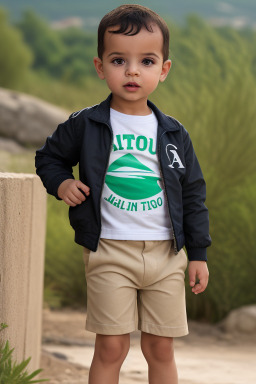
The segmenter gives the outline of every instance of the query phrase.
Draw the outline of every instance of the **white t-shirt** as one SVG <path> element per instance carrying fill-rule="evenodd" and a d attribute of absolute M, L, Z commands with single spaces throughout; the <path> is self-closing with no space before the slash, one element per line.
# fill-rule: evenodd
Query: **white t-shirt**
<path fill-rule="evenodd" d="M 159 165 L 156 153 L 157 129 L 158 122 L 156 117 L 153 112 L 148 116 L 127 115 L 112 109 L 110 111 L 110 119 L 113 132 L 113 147 L 111 153 L 103 190 L 101 203 L 102 225 L 101 238 L 121 240 L 167 240 L 172 238 L 170 219 L 165 195 L 161 179 Z"/>

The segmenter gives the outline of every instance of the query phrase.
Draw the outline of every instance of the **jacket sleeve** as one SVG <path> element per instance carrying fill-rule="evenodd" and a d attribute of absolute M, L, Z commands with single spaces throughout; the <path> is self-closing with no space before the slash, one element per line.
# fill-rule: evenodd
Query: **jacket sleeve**
<path fill-rule="evenodd" d="M 80 148 L 80 144 L 81 140 L 78 128 L 75 123 L 77 122 L 71 116 L 67 121 L 59 125 L 54 133 L 48 137 L 44 146 L 36 151 L 35 164 L 37 173 L 41 179 L 48 193 L 54 195 L 59 201 L 60 199 L 57 194 L 58 187 L 66 179 L 74 178 L 73 173 L 73 167 L 79 162 Z"/>
<path fill-rule="evenodd" d="M 188 132 L 184 130 L 185 134 L 184 141 L 184 146 L 186 165 L 186 172 L 182 186 L 183 210 L 183 225 L 185 237 L 185 244 L 189 260 L 203 260 L 207 261 L 206 249 L 211 243 L 211 239 L 209 233 L 209 216 L 207 207 L 205 206 L 206 192 L 206 186 L 205 181 Z"/>

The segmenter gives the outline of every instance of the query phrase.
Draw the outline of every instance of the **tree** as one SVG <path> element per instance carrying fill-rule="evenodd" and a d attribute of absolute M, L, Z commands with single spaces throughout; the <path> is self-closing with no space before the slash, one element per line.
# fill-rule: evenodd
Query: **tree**
<path fill-rule="evenodd" d="M 24 42 L 22 38 L 22 34 L 14 27 L 9 24 L 7 18 L 6 12 L 0 8 L 0 53 L 1 51 L 0 60 L 0 85 L 4 87 L 11 87 L 15 86 L 22 81 L 23 77 L 29 70 L 32 61 L 33 55 L 29 48 Z"/>
<path fill-rule="evenodd" d="M 33 68 L 37 70 L 42 70 L 50 74 L 50 75 L 59 77 L 62 69 L 62 62 L 65 52 L 65 47 L 58 33 L 50 28 L 46 22 L 31 11 L 27 11 L 24 15 L 23 20 L 17 24 L 22 33 L 26 42 L 34 53 L 34 57 Z"/>

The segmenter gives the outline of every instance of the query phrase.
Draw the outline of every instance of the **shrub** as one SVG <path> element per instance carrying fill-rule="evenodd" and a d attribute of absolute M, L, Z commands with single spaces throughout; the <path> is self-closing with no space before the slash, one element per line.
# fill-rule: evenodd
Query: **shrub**
<path fill-rule="evenodd" d="M 31 64 L 32 60 L 32 53 L 27 45 L 24 43 L 21 32 L 12 26 L 8 24 L 7 18 L 5 12 L 0 8 L 0 33 L 1 37 L 0 42 L 0 49 L 1 53 L 0 58 L 0 86 L 7 87 L 11 87 L 16 86 L 21 83 L 23 83 L 23 77 L 27 74 Z"/>
<path fill-rule="evenodd" d="M 31 359 L 31 358 L 24 360 L 20 363 L 14 362 L 12 356 L 14 349 L 10 349 L 9 343 L 7 340 L 6 343 L 0 345 L 0 384 L 27 384 L 38 383 L 48 381 L 47 379 L 36 380 L 32 380 L 43 370 L 39 369 L 29 374 L 26 369 Z M 2 322 L 0 326 L 0 331 L 4 330 L 8 326 Z"/>
<path fill-rule="evenodd" d="M 51 307 L 71 306 L 76 307 L 80 306 L 85 307 L 86 293 L 86 285 L 83 260 L 82 255 L 82 247 L 78 245 L 74 242 L 74 232 L 69 223 L 68 216 L 68 208 L 64 202 L 55 201 L 55 197 L 48 196 L 48 212 L 47 229 L 46 252 L 45 281 L 45 299 Z"/>

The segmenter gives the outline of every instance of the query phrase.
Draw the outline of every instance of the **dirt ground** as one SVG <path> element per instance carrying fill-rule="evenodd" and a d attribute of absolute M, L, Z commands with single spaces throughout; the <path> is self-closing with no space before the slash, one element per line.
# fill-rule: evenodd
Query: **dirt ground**
<path fill-rule="evenodd" d="M 232 335 L 222 332 L 218 326 L 189 322 L 189 336 L 175 339 L 175 355 L 178 368 L 180 384 L 256 384 L 256 370 L 255 366 L 256 356 L 256 335 L 244 335 L 240 334 Z M 93 353 L 95 335 L 84 330 L 86 313 L 71 310 L 57 311 L 44 310 L 43 317 L 43 340 L 41 360 L 41 367 L 44 371 L 40 374 L 40 378 L 49 378 L 48 384 L 86 384 L 88 380 L 88 372 Z M 131 336 L 131 348 L 120 374 L 120 384 L 147 383 L 147 367 L 140 350 L 140 332 L 134 332 Z"/>

